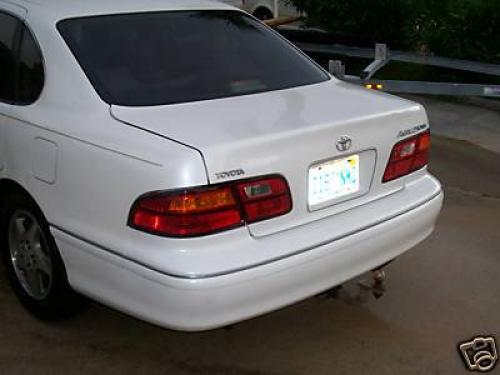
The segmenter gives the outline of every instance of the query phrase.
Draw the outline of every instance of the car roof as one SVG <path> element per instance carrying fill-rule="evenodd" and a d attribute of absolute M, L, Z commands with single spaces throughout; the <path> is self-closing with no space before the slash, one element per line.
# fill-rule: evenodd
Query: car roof
<path fill-rule="evenodd" d="M 9 5 L 14 4 L 26 9 L 31 16 L 56 22 L 63 19 L 69 18 L 110 14 L 130 13 L 160 11 L 190 10 L 231 9 L 235 9 L 227 4 L 216 1 L 208 0 L 0 0 L 0 5 L 5 4 Z"/>

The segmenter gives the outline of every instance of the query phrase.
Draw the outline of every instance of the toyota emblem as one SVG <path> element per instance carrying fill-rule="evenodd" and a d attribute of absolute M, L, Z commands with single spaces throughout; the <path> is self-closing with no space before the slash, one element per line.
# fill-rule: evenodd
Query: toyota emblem
<path fill-rule="evenodd" d="M 336 147 L 338 151 L 343 152 L 349 151 L 352 145 L 352 139 L 348 136 L 342 136 L 337 142 Z"/>

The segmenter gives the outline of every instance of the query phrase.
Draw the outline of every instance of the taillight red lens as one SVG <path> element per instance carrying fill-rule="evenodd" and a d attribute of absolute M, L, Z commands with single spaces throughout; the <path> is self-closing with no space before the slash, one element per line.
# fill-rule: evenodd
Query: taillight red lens
<path fill-rule="evenodd" d="M 292 207 L 292 203 L 289 188 L 285 179 L 280 176 L 275 176 L 243 181 L 238 181 L 223 185 L 146 195 L 138 199 L 132 208 L 129 219 L 129 225 L 140 230 L 155 234 L 174 237 L 188 237 L 205 235 L 237 227 L 242 225 L 268 219 L 288 213 Z"/>
<path fill-rule="evenodd" d="M 130 217 L 130 225 L 147 232 L 169 236 L 190 236 L 201 235 L 239 226 L 243 224 L 239 208 L 231 188 L 227 187 L 220 188 L 208 188 L 204 190 L 198 189 L 190 191 L 186 190 L 142 197 L 133 206 Z"/>
<path fill-rule="evenodd" d="M 388 182 L 409 174 L 427 165 L 429 160 L 430 144 L 430 132 L 425 132 L 409 139 L 402 141 L 395 145 L 392 151 L 389 162 L 384 174 L 383 182 Z"/>
<path fill-rule="evenodd" d="M 291 211 L 292 205 L 291 196 L 287 182 L 281 177 L 273 177 L 240 183 L 236 185 L 243 208 L 246 222 L 251 223 L 286 214 Z"/>

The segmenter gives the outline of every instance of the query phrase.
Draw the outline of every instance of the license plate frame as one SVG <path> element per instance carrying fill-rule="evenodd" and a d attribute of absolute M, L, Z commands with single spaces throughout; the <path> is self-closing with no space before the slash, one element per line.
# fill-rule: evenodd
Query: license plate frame
<path fill-rule="evenodd" d="M 344 157 L 331 159 L 316 163 L 309 168 L 308 175 L 308 195 L 307 202 L 310 209 L 321 207 L 337 201 L 341 201 L 347 199 L 352 196 L 359 194 L 362 189 L 361 182 L 361 159 L 360 154 L 354 154 Z"/>

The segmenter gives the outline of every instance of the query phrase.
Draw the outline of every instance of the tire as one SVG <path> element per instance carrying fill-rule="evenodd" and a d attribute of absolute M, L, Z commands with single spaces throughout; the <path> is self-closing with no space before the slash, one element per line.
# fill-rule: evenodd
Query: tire
<path fill-rule="evenodd" d="M 256 18 L 262 21 L 273 19 L 274 17 L 273 13 L 268 9 L 263 7 L 256 9 L 253 14 Z"/>
<path fill-rule="evenodd" d="M 2 257 L 5 269 L 13 290 L 23 305 L 36 317 L 42 320 L 57 320 L 69 317 L 80 311 L 85 305 L 83 297 L 75 293 L 69 285 L 65 268 L 54 239 L 50 232 L 48 224 L 40 210 L 34 202 L 26 196 L 15 194 L 5 198 L 0 209 L 0 236 Z"/>

